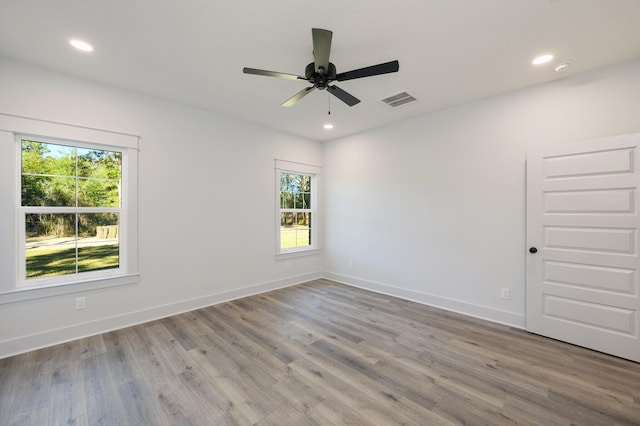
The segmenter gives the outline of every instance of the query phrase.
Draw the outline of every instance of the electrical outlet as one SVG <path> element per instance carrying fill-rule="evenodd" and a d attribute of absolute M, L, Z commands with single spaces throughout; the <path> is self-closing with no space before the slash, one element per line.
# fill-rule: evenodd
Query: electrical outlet
<path fill-rule="evenodd" d="M 349 270 L 352 270 L 353 268 L 353 263 L 352 261 L 348 261 L 348 264 L 347 265 Z"/>
<path fill-rule="evenodd" d="M 506 300 L 510 300 L 510 289 L 508 288 L 501 288 L 501 298 Z"/>
<path fill-rule="evenodd" d="M 289 263 L 288 261 L 284 263 L 284 269 L 286 270 L 290 269 L 291 265 L 290 262 Z"/>
<path fill-rule="evenodd" d="M 80 310 L 85 309 L 85 297 L 76 297 L 75 300 L 75 308 L 76 310 Z"/>

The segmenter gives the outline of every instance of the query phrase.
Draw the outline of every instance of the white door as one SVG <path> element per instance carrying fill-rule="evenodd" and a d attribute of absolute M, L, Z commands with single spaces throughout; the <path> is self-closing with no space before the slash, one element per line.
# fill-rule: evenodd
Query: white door
<path fill-rule="evenodd" d="M 530 150 L 527 162 L 527 309 L 527 331 L 640 362 L 639 314 L 640 304 L 638 271 L 640 267 L 639 241 L 640 157 L 639 153 L 640 133 L 576 143 L 570 143 L 541 150 Z"/>

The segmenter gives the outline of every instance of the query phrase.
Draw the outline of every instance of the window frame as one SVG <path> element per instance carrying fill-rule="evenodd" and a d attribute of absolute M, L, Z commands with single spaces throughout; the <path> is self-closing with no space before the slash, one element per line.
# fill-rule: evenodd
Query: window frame
<path fill-rule="evenodd" d="M 320 221 L 319 213 L 320 191 L 321 167 L 309 164 L 276 159 L 275 162 L 275 258 L 279 259 L 302 256 L 317 254 L 320 252 L 319 235 Z M 288 174 L 310 176 L 311 205 L 311 209 L 295 209 L 299 211 L 307 212 L 311 214 L 311 228 L 310 232 L 311 244 L 303 247 L 281 248 L 281 213 L 293 210 L 291 209 L 281 209 L 281 176 L 283 173 Z"/>
<path fill-rule="evenodd" d="M 22 206 L 22 184 L 20 179 L 20 188 L 17 192 L 16 204 L 18 208 L 17 218 L 18 222 L 18 273 L 17 288 L 28 288 L 88 281 L 96 279 L 107 278 L 122 275 L 127 269 L 127 245 L 120 244 L 120 240 L 126 241 L 127 233 L 127 195 L 128 173 L 125 174 L 127 153 L 125 149 L 77 141 L 60 140 L 51 138 L 33 137 L 17 134 L 16 140 L 20 166 L 19 175 L 22 176 L 22 142 L 27 141 L 58 145 L 73 148 L 102 150 L 121 153 L 120 185 L 122 193 L 119 207 L 84 207 L 80 206 L 68 207 L 46 206 Z M 119 239 L 119 263 L 117 268 L 67 274 L 37 278 L 26 278 L 26 251 L 25 216 L 30 213 L 59 214 L 108 213 L 118 213 Z"/>
<path fill-rule="evenodd" d="M 3 262 L 3 267 L 10 266 L 7 276 L 8 280 L 0 283 L 0 305 L 9 303 L 136 283 L 139 279 L 138 262 L 138 136 L 24 117 L 7 115 L 0 113 L 0 128 L 5 135 L 11 134 L 15 151 L 14 194 L 4 201 L 13 203 L 14 216 L 13 263 Z M 22 140 L 27 140 L 71 146 L 120 152 L 122 156 L 121 182 L 122 194 L 120 208 L 111 208 L 45 207 L 48 213 L 90 213 L 94 210 L 104 211 L 111 209 L 119 210 L 119 267 L 115 268 L 56 276 L 26 279 L 26 257 L 25 214 L 38 210 L 40 207 L 22 206 L 21 188 L 22 162 Z"/>

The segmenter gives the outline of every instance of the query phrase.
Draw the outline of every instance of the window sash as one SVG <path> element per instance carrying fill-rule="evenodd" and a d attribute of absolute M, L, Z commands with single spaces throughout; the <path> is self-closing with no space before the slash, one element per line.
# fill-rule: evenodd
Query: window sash
<path fill-rule="evenodd" d="M 123 222 L 126 222 L 126 214 L 120 209 L 116 209 L 112 208 L 107 211 L 100 211 L 96 208 L 82 209 L 58 208 L 54 209 L 29 207 L 20 209 L 18 217 L 18 231 L 19 235 L 18 254 L 18 280 L 16 288 L 20 289 L 37 288 L 43 286 L 65 284 L 72 284 L 94 279 L 113 277 L 123 275 L 127 268 L 127 247 L 125 243 L 126 239 L 126 226 L 123 226 Z M 27 278 L 27 250 L 26 227 L 26 214 L 36 214 L 61 213 L 71 214 L 96 213 L 119 213 L 118 222 L 119 229 L 118 234 L 118 266 L 113 268 L 90 271 L 77 271 L 78 263 L 78 259 L 76 256 L 75 263 L 76 272 L 52 276 L 35 277 Z M 76 244 L 80 240 L 76 227 L 76 232 L 74 236 L 69 238 L 75 239 Z M 75 246 L 77 256 L 78 245 Z"/>

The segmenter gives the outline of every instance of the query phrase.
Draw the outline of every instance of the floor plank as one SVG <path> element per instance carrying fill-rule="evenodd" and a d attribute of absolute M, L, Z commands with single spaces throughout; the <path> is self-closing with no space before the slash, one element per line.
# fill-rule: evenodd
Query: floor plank
<path fill-rule="evenodd" d="M 510 424 L 587 425 L 640 425 L 640 364 L 497 324 L 323 280 L 316 281 L 242 299 L 0 360 L 0 425 L 176 425 L 392 425 Z"/>

